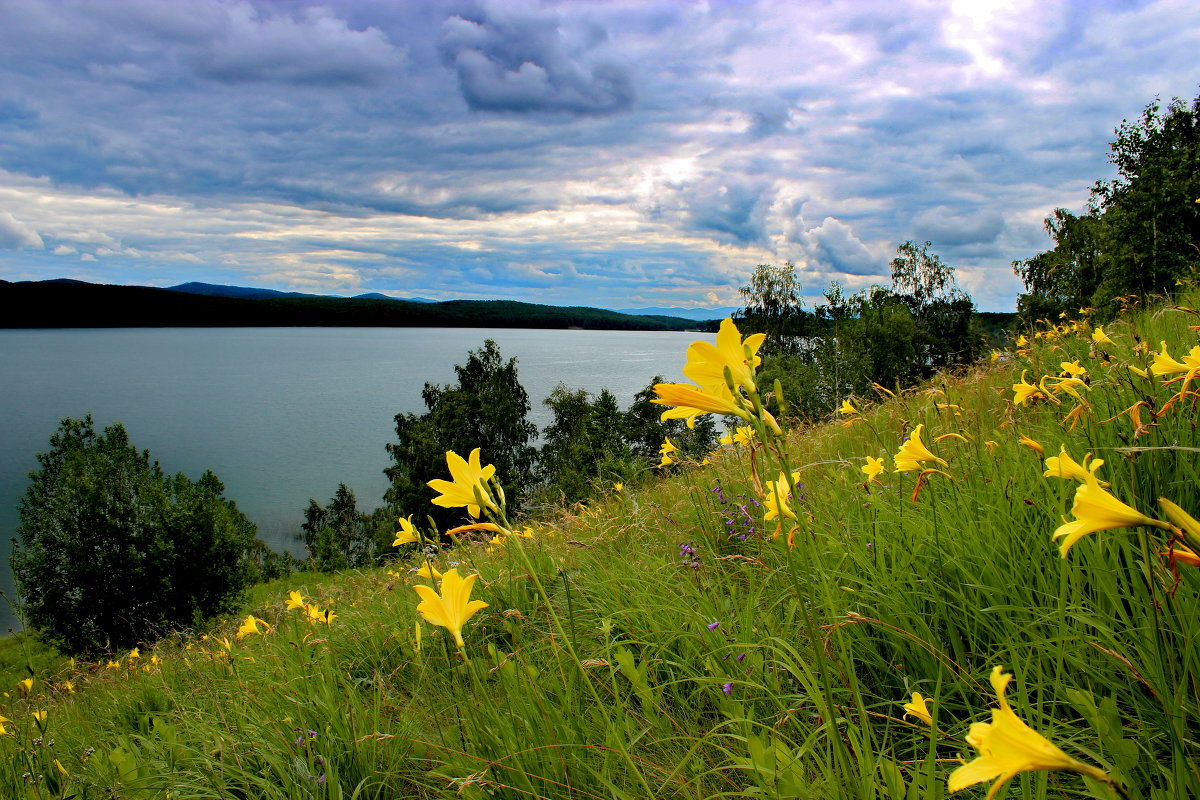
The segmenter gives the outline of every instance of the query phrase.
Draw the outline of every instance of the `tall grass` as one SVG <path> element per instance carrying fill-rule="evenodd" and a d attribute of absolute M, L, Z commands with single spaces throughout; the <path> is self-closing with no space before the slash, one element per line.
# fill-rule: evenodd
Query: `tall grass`
<path fill-rule="evenodd" d="M 247 611 L 270 627 L 236 640 L 238 622 L 105 661 L 36 674 L 30 692 L 5 686 L 0 797 L 248 798 L 458 797 L 469 798 L 939 798 L 954 768 L 978 755 L 965 737 L 997 704 L 988 676 L 998 664 L 1016 676 L 1006 696 L 1019 717 L 1073 758 L 1107 772 L 1109 783 L 1069 771 L 1021 771 L 1002 792 L 1028 798 L 1083 796 L 1165 798 L 1199 796 L 1200 662 L 1196 567 L 1166 558 L 1171 533 L 1152 527 L 1108 529 L 1084 536 L 1063 559 L 1050 536 L 1069 514 L 1077 482 L 1044 476 L 1044 456 L 1020 443 L 1022 435 L 1056 456 L 1061 445 L 1079 462 L 1089 452 L 1106 461 L 1097 473 L 1114 496 L 1159 520 L 1158 496 L 1200 515 L 1195 396 L 1171 375 L 1142 377 L 1163 340 L 1177 359 L 1197 344 L 1196 294 L 1105 328 L 1112 343 L 1096 343 L 1087 321 L 1047 324 L 1031 342 L 965 374 L 941 376 L 908 394 L 853 399 L 862 414 L 791 432 L 785 456 L 800 477 L 791 502 L 798 514 L 776 538 L 750 471 L 772 477 L 768 451 L 733 446 L 664 480 L 646 479 L 591 506 L 533 524 L 534 539 L 466 542 L 437 556 L 436 566 L 481 574 L 473 595 L 490 604 L 468 623 L 461 652 L 446 632 L 418 620 L 413 572 L 422 561 L 263 588 Z M 1012 387 L 1025 371 L 1033 382 L 1078 359 L 1090 386 L 1016 406 Z M 890 458 L 919 423 L 925 443 L 948 464 L 924 476 L 894 473 Z M 327 624 L 283 605 L 290 590 L 337 615 Z M 903 712 L 914 691 L 930 698 L 931 726 Z M 870 481 L 860 469 L 867 456 L 884 457 L 889 470 Z M 983 797 L 985 783 L 957 795 Z"/>

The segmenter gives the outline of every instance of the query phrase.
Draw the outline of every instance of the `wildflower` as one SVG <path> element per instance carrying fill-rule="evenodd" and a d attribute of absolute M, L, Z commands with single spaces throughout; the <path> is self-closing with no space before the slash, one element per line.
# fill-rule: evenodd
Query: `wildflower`
<path fill-rule="evenodd" d="M 720 624 L 720 621 L 715 621 L 706 625 L 709 631 L 716 631 Z"/>
<path fill-rule="evenodd" d="M 106 663 L 106 668 L 115 670 L 120 668 L 120 664 L 118 661 L 109 659 Z"/>
<path fill-rule="evenodd" d="M 1103 459 L 1093 459 L 1090 453 L 1085 456 L 1083 466 L 1072 459 L 1066 451 L 1065 445 L 1061 445 L 1059 456 L 1049 457 L 1045 459 L 1046 470 L 1043 477 L 1054 477 L 1066 479 L 1072 479 L 1082 482 L 1088 481 L 1089 476 L 1094 475 L 1097 469 L 1105 463 Z"/>
<path fill-rule="evenodd" d="M 3 723 L 7 722 L 11 722 L 11 720 L 4 716 L 0 714 L 0 736 L 8 735 L 9 731 L 5 727 Z"/>
<path fill-rule="evenodd" d="M 432 500 L 433 504 L 443 507 L 466 507 L 470 516 L 476 518 L 480 516 L 481 507 L 494 511 L 499 511 L 486 483 L 495 474 L 495 466 L 490 464 L 481 468 L 480 461 L 480 448 L 475 448 L 471 452 L 467 461 L 452 451 L 447 451 L 446 456 L 447 462 L 453 481 L 438 479 L 429 481 L 427 485 L 442 494 Z"/>
<path fill-rule="evenodd" d="M 461 648 L 465 646 L 462 636 L 462 626 L 479 610 L 488 607 L 487 603 L 477 600 L 473 601 L 469 599 L 473 585 L 479 576 L 476 574 L 463 578 L 459 576 L 457 569 L 450 569 L 441 580 L 441 595 L 435 593 L 431 587 L 416 584 L 413 588 L 423 600 L 417 606 L 417 610 L 428 623 L 447 628 L 454 636 L 456 645 Z"/>
<path fill-rule="evenodd" d="M 444 575 L 428 561 L 415 571 L 417 576 L 433 580 L 440 580 Z"/>
<path fill-rule="evenodd" d="M 62 687 L 66 690 L 68 694 L 75 694 L 74 682 L 67 680 L 62 683 Z"/>
<path fill-rule="evenodd" d="M 683 384 L 663 384 L 654 384 L 654 391 L 659 396 L 651 401 L 656 404 L 675 406 L 661 413 L 660 420 L 685 419 L 690 427 L 694 427 L 696 417 L 708 413 L 735 416 L 745 421 L 750 421 L 751 417 L 744 398 L 731 392 L 724 384 L 704 388 Z"/>
<path fill-rule="evenodd" d="M 288 599 L 286 602 L 286 610 L 302 609 L 305 604 L 303 597 L 299 591 L 294 590 L 289 593 Z"/>
<path fill-rule="evenodd" d="M 678 451 L 677 446 L 667 436 L 659 450 L 661 459 L 658 467 L 665 467 L 675 463 L 675 459 L 670 455 Z"/>
<path fill-rule="evenodd" d="M 1022 434 L 1018 442 L 1019 445 L 1023 446 L 1035 451 L 1040 455 L 1044 457 L 1045 453 L 1044 447 L 1036 441 Z"/>
<path fill-rule="evenodd" d="M 859 468 L 867 476 L 868 480 L 876 480 L 880 474 L 885 471 L 884 460 L 882 457 L 872 457 L 868 456 L 866 459 L 866 464 Z"/>
<path fill-rule="evenodd" d="M 999 350 L 993 349 L 990 356 L 990 361 L 994 363 L 999 360 L 1003 357 L 1003 353 Z"/>
<path fill-rule="evenodd" d="M 127 657 L 128 660 L 132 661 L 132 660 L 140 658 L 140 652 L 139 648 L 135 647 L 129 653 Z"/>
<path fill-rule="evenodd" d="M 935 455 L 925 447 L 921 440 L 921 434 L 923 430 L 923 423 L 917 425 L 911 433 L 908 441 L 904 442 L 893 458 L 896 472 L 906 472 L 919 469 L 921 464 L 926 461 L 933 461 L 948 467 L 948 462 Z"/>
<path fill-rule="evenodd" d="M 47 712 L 44 710 L 38 710 L 36 711 L 30 712 L 32 717 L 39 723 L 41 723 L 45 721 L 47 717 Z"/>
<path fill-rule="evenodd" d="M 613 483 L 612 488 L 615 493 L 621 493 L 624 488 L 624 484 L 618 481 Z"/>
<path fill-rule="evenodd" d="M 1151 526 L 1170 530 L 1170 525 L 1146 516 L 1119 500 L 1103 488 L 1093 474 L 1089 473 L 1077 490 L 1071 512 L 1077 520 L 1061 525 L 1053 535 L 1054 539 L 1065 538 L 1060 547 L 1060 554 L 1064 559 L 1073 545 L 1083 536 L 1098 531 L 1126 527 Z"/>
<path fill-rule="evenodd" d="M 411 514 L 406 518 L 399 518 L 397 520 L 400 530 L 395 533 L 395 539 L 391 546 L 396 547 L 406 544 L 418 542 L 419 538 L 412 522 L 412 516 Z"/>
<path fill-rule="evenodd" d="M 258 635 L 262 635 L 263 631 L 258 628 L 258 623 L 262 623 L 266 627 L 266 622 L 251 615 L 250 615 L 243 621 L 236 634 L 236 639 L 240 640 L 246 636 L 253 634 Z"/>
<path fill-rule="evenodd" d="M 1012 389 L 1015 395 L 1014 400 L 1014 405 L 1021 405 L 1031 400 L 1045 399 L 1045 395 L 1041 392 L 1037 386 L 1029 383 L 1026 379 L 1026 374 L 1028 370 L 1023 370 L 1020 383 L 1013 384 Z"/>
<path fill-rule="evenodd" d="M 799 476 L 799 472 L 793 472 L 789 483 L 787 476 L 781 472 L 777 481 L 771 481 L 767 482 L 768 492 L 764 502 L 767 510 L 764 516 L 764 520 L 780 519 L 785 518 L 793 520 L 797 519 L 795 512 L 791 509 L 789 502 L 791 487 Z"/>
<path fill-rule="evenodd" d="M 1092 340 L 1096 343 L 1101 344 L 1114 344 L 1113 340 L 1105 333 L 1102 326 L 1096 326 L 1091 335 Z"/>
<path fill-rule="evenodd" d="M 996 780 L 986 797 L 991 800 L 1005 783 L 1020 772 L 1066 770 L 1082 773 L 1105 782 L 1109 781 L 1108 775 L 1101 770 L 1073 759 L 1018 718 L 1006 700 L 1005 692 L 1012 675 L 1003 673 L 1003 666 L 993 668 L 991 679 L 1000 707 L 992 710 L 990 723 L 972 723 L 967 740 L 979 753 L 977 758 L 955 770 L 949 777 L 948 788 L 951 793 L 985 781 Z"/>
<path fill-rule="evenodd" d="M 1082 375 L 1087 374 L 1088 370 L 1077 360 L 1072 362 L 1060 362 L 1060 368 L 1062 373 L 1073 378 L 1077 378 Z"/>
<path fill-rule="evenodd" d="M 754 369 L 762 363 L 761 357 L 757 356 L 757 352 L 765 340 L 765 334 L 757 333 L 742 339 L 740 333 L 731 319 L 727 318 L 720 325 L 715 345 L 704 341 L 697 341 L 690 345 L 687 351 L 687 363 L 683 369 L 683 375 L 704 388 L 716 386 L 727 387 L 726 370 L 734 387 L 744 387 L 751 392 L 757 391 L 754 381 Z"/>
<path fill-rule="evenodd" d="M 1193 347 L 1189 354 L 1183 357 L 1183 362 L 1177 361 L 1169 355 L 1167 342 L 1161 341 L 1161 351 L 1153 360 L 1150 370 L 1156 376 L 1162 376 L 1179 373 L 1187 373 L 1200 370 L 1200 346 Z"/>
<path fill-rule="evenodd" d="M 723 693 L 727 696 L 731 696 L 733 692 L 733 682 L 726 682 L 722 684 L 722 689 Z"/>
<path fill-rule="evenodd" d="M 150 662 L 151 666 L 157 666 L 161 665 L 162 661 L 157 655 L 152 655 Z"/>
<path fill-rule="evenodd" d="M 17 688 L 26 696 L 31 693 L 33 684 L 34 683 L 33 678 L 26 678 L 17 682 Z"/>
<path fill-rule="evenodd" d="M 850 402 L 849 398 L 842 401 L 840 409 L 840 413 L 844 415 L 856 415 L 862 413 Z"/>
<path fill-rule="evenodd" d="M 927 704 L 929 701 L 923 697 L 921 693 L 913 692 L 911 701 L 902 705 L 905 712 L 903 716 L 912 716 L 927 725 L 932 726 L 933 722 Z"/>

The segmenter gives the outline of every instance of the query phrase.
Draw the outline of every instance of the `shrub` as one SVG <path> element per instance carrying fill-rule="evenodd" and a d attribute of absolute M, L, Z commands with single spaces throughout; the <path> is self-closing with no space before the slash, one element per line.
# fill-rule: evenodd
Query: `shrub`
<path fill-rule="evenodd" d="M 130 443 L 123 425 L 113 424 L 97 435 L 90 415 L 81 420 L 65 418 L 50 439 L 51 450 L 38 454 L 40 468 L 30 474 L 31 482 L 19 505 L 20 522 L 11 562 L 27 625 L 46 641 L 71 654 L 86 654 L 108 649 L 130 647 L 175 628 L 194 625 L 233 608 L 244 588 L 260 576 L 256 562 L 265 547 L 255 537 L 256 528 L 223 494 L 224 486 L 211 471 L 194 482 L 182 474 L 170 476 Z"/>

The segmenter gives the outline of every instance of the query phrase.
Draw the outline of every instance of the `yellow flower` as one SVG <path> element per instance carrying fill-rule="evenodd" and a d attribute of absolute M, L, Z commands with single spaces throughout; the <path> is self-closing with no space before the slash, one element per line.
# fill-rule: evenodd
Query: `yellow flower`
<path fill-rule="evenodd" d="M 67 680 L 63 682 L 62 687 L 66 690 L 68 694 L 75 694 L 74 682 Z"/>
<path fill-rule="evenodd" d="M 302 609 L 305 605 L 303 597 L 299 591 L 293 590 L 289 593 L 288 599 L 286 602 L 286 610 Z"/>
<path fill-rule="evenodd" d="M 998 350 L 994 349 L 991 353 L 990 360 L 993 363 L 999 360 L 1003 357 L 1003 353 Z"/>
<path fill-rule="evenodd" d="M 859 468 L 867 476 L 868 480 L 875 480 L 879 475 L 885 471 L 884 460 L 882 457 L 871 457 L 869 455 L 866 459 L 866 464 Z"/>
<path fill-rule="evenodd" d="M 701 387 L 728 387 L 725 374 L 727 368 L 734 386 L 744 387 L 751 392 L 757 391 L 754 381 L 754 369 L 763 362 L 757 353 L 765 339 L 765 333 L 753 334 L 743 340 L 733 321 L 728 318 L 722 321 L 714 345 L 704 341 L 697 341 L 691 344 L 687 351 L 687 362 L 683 369 L 683 374 Z"/>
<path fill-rule="evenodd" d="M 1087 369 L 1081 365 L 1079 361 L 1078 360 L 1071 362 L 1060 362 L 1060 368 L 1063 373 L 1072 377 L 1076 378 L 1087 373 Z"/>
<path fill-rule="evenodd" d="M 44 710 L 40 710 L 36 711 L 30 712 L 32 717 L 39 723 L 44 722 L 47 717 L 47 712 Z"/>
<path fill-rule="evenodd" d="M 120 668 L 120 664 L 118 661 L 109 659 L 106 664 L 106 668 L 115 670 Z"/>
<path fill-rule="evenodd" d="M 913 692 L 911 701 L 902 705 L 904 712 L 904 716 L 912 716 L 927 725 L 932 726 L 933 722 L 927 704 L 929 701 L 923 697 L 921 693 Z"/>
<path fill-rule="evenodd" d="M 412 522 L 412 516 L 411 514 L 406 518 L 398 518 L 398 523 L 400 530 L 395 533 L 395 539 L 392 546 L 395 547 L 411 543 L 418 542 L 419 538 Z"/>
<path fill-rule="evenodd" d="M 441 572 L 429 562 L 427 562 L 415 571 L 417 576 L 432 580 L 440 580 L 443 576 Z"/>
<path fill-rule="evenodd" d="M 251 615 L 250 615 L 243 621 L 236 634 L 236 638 L 240 640 L 246 636 L 253 634 L 258 635 L 262 635 L 263 631 L 258 628 L 258 623 L 262 623 L 266 627 L 266 622 Z"/>
<path fill-rule="evenodd" d="M 9 732 L 2 723 L 6 722 L 10 722 L 10 720 L 2 715 L 0 715 L 0 736 L 8 735 Z"/>
<path fill-rule="evenodd" d="M 654 385 L 654 390 L 658 396 L 650 402 L 674 407 L 661 413 L 660 420 L 665 421 L 671 419 L 686 419 L 689 427 L 694 427 L 696 417 L 708 413 L 736 416 L 745 421 L 750 421 L 751 417 L 745 406 L 745 401 L 735 395 L 723 384 L 705 388 L 698 387 L 687 384 L 670 384 L 664 383 Z"/>
<path fill-rule="evenodd" d="M 1085 774 L 1102 781 L 1108 781 L 1108 775 L 1101 770 L 1073 759 L 1017 717 L 1006 700 L 1005 691 L 1013 675 L 1003 673 L 1003 667 L 997 665 L 992 672 L 991 679 L 1000 707 L 992 710 L 990 723 L 972 723 L 966 741 L 980 753 L 974 760 L 956 769 L 949 777 L 948 788 L 951 793 L 984 781 L 995 780 L 986 797 L 991 800 L 1008 780 L 1021 772 L 1036 771 L 1068 770 Z"/>
<path fill-rule="evenodd" d="M 844 415 L 854 415 L 862 413 L 850 402 L 849 398 L 842 401 L 840 409 L 840 413 Z"/>
<path fill-rule="evenodd" d="M 1121 501 L 1101 487 L 1094 475 L 1089 473 L 1076 491 L 1074 502 L 1071 512 L 1077 520 L 1061 525 L 1053 535 L 1054 539 L 1064 538 L 1060 548 L 1060 554 L 1064 559 L 1073 545 L 1084 536 L 1098 531 L 1126 527 L 1148 526 L 1169 529 L 1170 525 L 1146 516 Z"/>
<path fill-rule="evenodd" d="M 618 493 L 622 492 L 624 488 L 624 484 L 618 481 L 612 484 L 612 488 L 614 492 Z"/>
<path fill-rule="evenodd" d="M 1044 399 L 1044 394 L 1040 391 L 1038 387 L 1027 382 L 1026 377 L 1027 370 L 1023 370 L 1022 375 L 1021 382 L 1012 385 L 1012 389 L 1015 393 L 1014 402 L 1015 405 L 1021 405 L 1031 400 Z"/>
<path fill-rule="evenodd" d="M 136 647 L 131 650 L 127 656 L 128 660 L 132 660 L 140 658 L 140 649 Z"/>
<path fill-rule="evenodd" d="M 151 665 L 156 666 L 161 665 L 162 661 L 157 655 L 152 655 L 150 662 Z"/>
<path fill-rule="evenodd" d="M 1082 482 L 1088 481 L 1089 476 L 1094 475 L 1097 469 L 1105 463 L 1103 459 L 1093 459 L 1090 453 L 1084 457 L 1083 465 L 1073 460 L 1066 451 L 1065 445 L 1061 445 L 1059 455 L 1046 458 L 1044 477 L 1054 477 L 1066 479 L 1072 479 Z"/>
<path fill-rule="evenodd" d="M 785 518 L 796 520 L 796 515 L 790 506 L 789 497 L 791 490 L 786 474 L 781 472 L 777 481 L 767 481 L 767 495 L 764 503 L 767 509 L 763 520 L 781 519 Z M 792 484 L 799 478 L 799 472 L 792 472 Z"/>
<path fill-rule="evenodd" d="M 466 461 L 452 451 L 447 451 L 446 458 L 453 481 L 438 479 L 429 481 L 427 485 L 442 494 L 432 500 L 433 504 L 443 507 L 466 507 L 471 517 L 476 518 L 480 516 L 481 506 L 493 511 L 498 511 L 486 482 L 492 478 L 495 472 L 494 465 L 480 466 L 480 448 L 474 448 Z"/>
<path fill-rule="evenodd" d="M 17 682 L 17 688 L 25 695 L 30 695 L 34 681 L 32 678 L 26 678 Z"/>
<path fill-rule="evenodd" d="M 935 455 L 925 447 L 921 440 L 921 435 L 923 428 L 923 423 L 916 426 L 911 433 L 908 441 L 904 442 L 894 457 L 895 472 L 906 472 L 919 469 L 922 462 L 933 461 L 948 467 L 948 462 Z"/>
<path fill-rule="evenodd" d="M 413 588 L 422 599 L 416 609 L 426 621 L 432 624 L 446 628 L 454 636 L 456 645 L 461 648 L 465 646 L 462 636 L 462 626 L 479 610 L 488 607 L 487 603 L 478 600 L 470 601 L 470 594 L 478 575 L 474 574 L 464 578 L 459 577 L 457 569 L 450 569 L 442 578 L 440 595 L 434 592 L 431 587 L 416 584 Z"/>
<path fill-rule="evenodd" d="M 679 450 L 667 436 L 660 448 L 660 455 L 661 459 L 658 465 L 660 468 L 668 466 L 676 462 L 671 455 Z"/>
<path fill-rule="evenodd" d="M 1096 326 L 1091 335 L 1092 340 L 1097 343 L 1104 344 L 1115 344 L 1105 332 L 1102 326 Z"/>
<path fill-rule="evenodd" d="M 1018 442 L 1019 445 L 1023 446 L 1035 451 L 1040 455 L 1044 457 L 1045 453 L 1044 447 L 1036 441 L 1022 434 Z"/>

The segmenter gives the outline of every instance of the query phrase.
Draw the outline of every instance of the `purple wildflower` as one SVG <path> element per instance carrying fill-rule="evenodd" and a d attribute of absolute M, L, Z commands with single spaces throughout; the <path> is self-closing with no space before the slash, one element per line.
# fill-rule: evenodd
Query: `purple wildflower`
<path fill-rule="evenodd" d="M 727 682 L 722 684 L 722 690 L 726 696 L 732 696 L 733 686 L 733 682 Z"/>
<path fill-rule="evenodd" d="M 709 631 L 715 631 L 719 627 L 720 623 L 719 621 L 715 621 L 708 624 L 707 627 Z"/>

